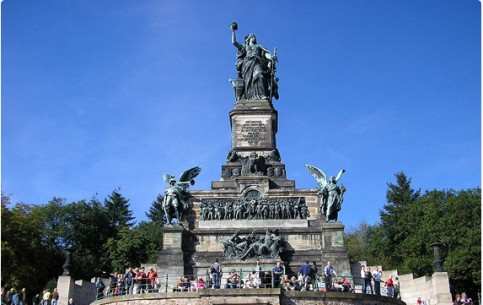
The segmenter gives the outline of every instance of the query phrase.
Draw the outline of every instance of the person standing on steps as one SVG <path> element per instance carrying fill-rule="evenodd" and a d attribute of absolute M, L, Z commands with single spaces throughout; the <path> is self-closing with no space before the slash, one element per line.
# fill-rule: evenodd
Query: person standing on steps
<path fill-rule="evenodd" d="M 221 265 L 218 260 L 216 258 L 213 264 L 210 269 L 210 272 L 212 276 L 213 282 L 212 289 L 220 289 L 221 283 L 222 269 Z"/>

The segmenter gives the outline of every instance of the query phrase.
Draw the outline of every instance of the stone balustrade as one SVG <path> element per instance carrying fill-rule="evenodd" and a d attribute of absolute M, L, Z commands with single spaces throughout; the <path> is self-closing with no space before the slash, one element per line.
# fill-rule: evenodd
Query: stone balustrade
<path fill-rule="evenodd" d="M 402 301 L 387 297 L 371 295 L 365 295 L 357 293 L 329 292 L 325 293 L 316 291 L 282 291 L 279 289 L 261 288 L 263 289 L 203 289 L 196 292 L 173 292 L 118 296 L 95 301 L 90 305 L 176 305 L 180 304 L 191 305 L 220 305 L 224 304 L 241 305 L 261 304 L 280 305 L 369 305 L 406 305 Z"/>

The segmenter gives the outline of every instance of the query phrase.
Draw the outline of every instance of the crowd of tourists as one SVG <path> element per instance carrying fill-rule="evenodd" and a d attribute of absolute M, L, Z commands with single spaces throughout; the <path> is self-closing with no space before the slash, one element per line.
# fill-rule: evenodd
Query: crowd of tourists
<path fill-rule="evenodd" d="M 97 295 L 97 300 L 106 297 L 131 294 L 136 294 L 157 292 L 159 288 L 157 283 L 158 281 L 158 274 L 152 266 L 146 273 L 145 267 L 136 267 L 138 268 L 129 267 L 125 273 L 121 273 L 111 274 L 108 287 L 101 278 L 97 277 L 95 280 Z"/>
<path fill-rule="evenodd" d="M 371 268 L 363 265 L 361 267 L 362 291 L 363 294 L 368 294 L 383 295 L 395 298 L 400 299 L 400 287 L 399 278 L 392 275 L 389 276 L 386 281 L 382 281 L 383 273 L 376 266 L 374 271 L 371 271 Z"/>
<path fill-rule="evenodd" d="M 216 259 L 210 268 L 206 282 L 202 277 L 195 277 L 181 276 L 172 289 L 173 292 L 196 292 L 201 289 L 239 289 L 278 288 L 287 291 L 355 292 L 350 279 L 338 276 L 329 260 L 321 271 L 315 261 L 311 262 L 307 261 L 301 266 L 296 274 L 287 274 L 286 269 L 282 261 L 278 260 L 271 270 L 263 270 L 258 259 L 252 271 L 246 272 L 239 272 L 235 269 L 231 269 L 225 277 L 221 263 Z M 121 295 L 149 293 L 158 292 L 160 287 L 158 283 L 158 274 L 152 266 L 146 274 L 145 267 L 133 268 L 129 267 L 125 273 L 110 274 L 109 284 L 99 277 L 95 279 L 96 299 Z M 377 266 L 373 272 L 370 267 L 361 266 L 362 293 L 367 294 L 383 295 L 400 299 L 400 287 L 398 277 L 391 276 L 384 281 L 382 279 L 382 273 Z M 2 288 L 1 295 L 1 305 L 28 305 L 25 288 L 19 290 Z M 46 290 L 35 295 L 32 300 L 31 305 L 58 305 L 59 292 L 56 288 L 52 290 Z M 473 305 L 473 300 L 467 297 L 466 292 L 461 295 L 457 294 L 453 305 Z M 76 305 L 72 298 L 68 300 L 68 305 Z M 420 297 L 416 305 L 425 305 Z M 220 285 L 223 278 L 224 286 Z M 384 293 L 380 290 L 384 286 Z"/>
<path fill-rule="evenodd" d="M 60 295 L 57 287 L 52 290 L 46 289 L 41 292 L 36 294 L 32 299 L 31 304 L 26 299 L 27 295 L 25 287 L 18 291 L 14 288 L 8 289 L 2 288 L 1 297 L 1 305 L 26 305 L 30 304 L 34 305 L 57 305 Z M 74 299 L 70 298 L 68 301 L 68 305 L 75 305 Z"/>
<path fill-rule="evenodd" d="M 262 270 L 259 260 L 253 270 L 247 273 L 243 278 L 235 269 L 229 271 L 228 275 L 224 276 L 222 267 L 219 261 L 216 259 L 210 269 L 210 283 L 209 288 L 215 289 L 226 288 L 224 289 L 241 288 L 246 289 L 274 287 L 289 291 L 333 291 L 348 292 L 353 290 L 352 286 L 349 280 L 344 277 L 337 277 L 337 274 L 329 261 L 320 273 L 315 260 L 311 264 L 308 260 L 301 266 L 297 274 L 288 274 L 282 261 L 277 261 L 271 270 Z M 225 279 L 225 283 L 222 288 L 221 279 Z"/>
<path fill-rule="evenodd" d="M 2 305 L 25 305 L 26 303 L 26 290 L 27 289 L 23 288 L 17 291 L 15 288 L 8 289 L 2 288 L 1 293 L 1 301 Z"/>
<path fill-rule="evenodd" d="M 220 262 L 217 258 L 209 269 L 206 281 L 201 277 L 189 276 L 184 275 L 179 278 L 174 287 L 170 288 L 174 292 L 196 292 L 202 289 L 246 289 L 269 288 L 278 288 L 287 291 L 355 292 L 350 279 L 338 276 L 330 261 L 320 270 L 315 261 L 305 261 L 296 274 L 287 274 L 286 269 L 282 261 L 277 261 L 271 270 L 263 270 L 258 259 L 252 270 L 245 272 L 232 269 L 225 273 Z M 131 294 L 159 292 L 158 275 L 152 266 L 146 274 L 144 267 L 135 268 L 129 267 L 126 272 L 110 275 L 110 283 L 108 288 L 100 278 L 96 278 L 97 298 Z M 383 295 L 400 299 L 400 286 L 398 277 L 389 276 L 384 282 L 382 273 L 377 266 L 372 271 L 370 267 L 361 266 L 362 293 L 367 294 Z M 464 294 L 456 295 L 455 305 L 473 305 L 473 301 Z M 38 303 L 33 302 L 33 305 L 56 305 L 56 303 Z M 5 303 L 17 305 L 26 303 Z M 420 304 L 418 299 L 418 305 L 425 305 L 424 301 Z M 53 299 L 55 299 L 55 292 L 53 292 Z"/>

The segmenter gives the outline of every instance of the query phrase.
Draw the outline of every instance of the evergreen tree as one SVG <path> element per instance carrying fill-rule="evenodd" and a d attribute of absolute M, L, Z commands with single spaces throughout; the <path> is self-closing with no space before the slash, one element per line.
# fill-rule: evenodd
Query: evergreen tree
<path fill-rule="evenodd" d="M 389 261 L 392 263 L 388 268 L 394 268 L 402 265 L 403 259 L 403 242 L 411 233 L 414 228 L 414 222 L 418 219 L 410 217 L 407 211 L 410 207 L 420 196 L 420 190 L 416 191 L 411 188 L 411 180 L 406 177 L 405 173 L 400 172 L 396 174 L 396 184 L 389 183 L 386 195 L 387 203 L 380 212 L 381 221 L 381 225 L 386 235 L 386 237 L 391 243 L 384 247 L 384 253 L 390 257 Z"/>
<path fill-rule="evenodd" d="M 106 210 L 108 215 L 110 228 L 113 228 L 116 234 L 120 227 L 126 227 L 131 228 L 135 223 L 133 215 L 133 211 L 130 208 L 129 200 L 123 197 L 120 192 L 120 188 L 112 192 L 104 202 Z"/>
<path fill-rule="evenodd" d="M 380 213 L 381 217 L 381 239 L 388 238 L 382 244 L 388 257 L 388 265 L 383 265 L 385 269 L 396 269 L 403 274 L 412 273 L 417 276 L 432 275 L 434 271 L 432 243 L 439 242 L 443 244 L 441 256 L 444 262 L 443 266 L 449 275 L 452 292 L 460 292 L 465 291 L 475 298 L 481 284 L 481 192 L 480 188 L 459 191 L 449 190 L 438 190 L 426 191 L 422 196 L 420 191 L 414 191 L 404 173 L 396 174 L 397 184 L 388 184 L 387 198 L 388 203 Z M 377 246 L 369 240 L 368 247 L 373 251 L 377 251 Z"/>
<path fill-rule="evenodd" d="M 159 223 L 164 222 L 165 218 L 163 206 L 163 202 L 164 196 L 160 194 L 159 194 L 156 199 L 157 200 L 153 201 L 148 213 L 147 211 L 145 214 L 152 222 Z"/>

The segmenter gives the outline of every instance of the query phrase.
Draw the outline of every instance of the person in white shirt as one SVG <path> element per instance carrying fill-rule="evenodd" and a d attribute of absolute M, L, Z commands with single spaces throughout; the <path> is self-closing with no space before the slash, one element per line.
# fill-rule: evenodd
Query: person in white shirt
<path fill-rule="evenodd" d="M 381 282 L 382 277 L 382 273 L 377 266 L 375 269 L 373 273 L 372 274 L 374 282 L 374 286 L 375 294 L 380 296 L 381 294 L 380 284 Z"/>

